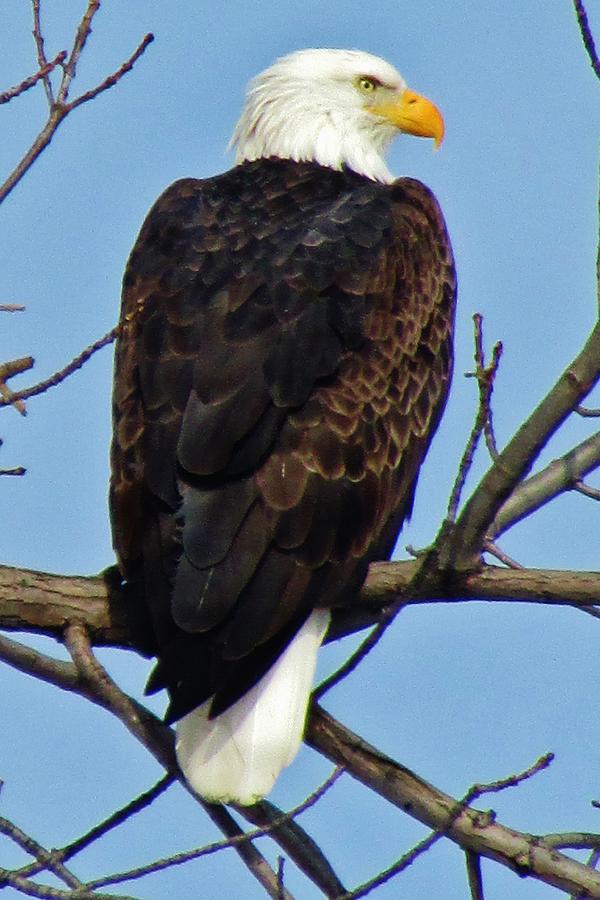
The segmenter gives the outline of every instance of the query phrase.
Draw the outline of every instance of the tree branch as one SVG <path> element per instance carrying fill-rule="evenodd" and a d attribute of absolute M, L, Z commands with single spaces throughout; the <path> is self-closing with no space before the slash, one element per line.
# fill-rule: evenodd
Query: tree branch
<path fill-rule="evenodd" d="M 555 385 L 516 433 L 488 471 L 465 506 L 457 521 L 439 547 L 440 566 L 456 572 L 465 571 L 478 567 L 486 533 L 502 506 L 531 468 L 542 449 L 564 421 L 595 385 L 600 377 L 600 323 L 597 323 L 581 352 L 562 374 Z"/>
<path fill-rule="evenodd" d="M 44 393 L 50 388 L 56 386 L 80 368 L 98 351 L 113 342 L 118 334 L 120 326 L 115 326 L 110 331 L 87 347 L 64 367 L 39 383 L 30 387 L 17 391 L 2 392 L 0 399 L 0 407 L 20 403 L 24 409 L 23 400 Z M 28 357 L 30 364 L 27 368 L 31 368 L 34 362 L 32 358 Z"/>
<path fill-rule="evenodd" d="M 76 664 L 57 660 L 0 635 L 0 659 L 17 669 L 66 690 L 76 693 L 108 710 L 118 717 L 155 758 L 203 807 L 211 819 L 228 838 L 235 838 L 234 847 L 250 870 L 271 896 L 279 898 L 280 892 L 277 877 L 225 808 L 217 804 L 206 803 L 190 789 L 179 770 L 175 756 L 173 732 L 143 706 L 122 692 L 95 658 L 84 626 L 73 622 L 74 616 L 71 610 L 70 622 L 65 631 L 67 645 Z M 277 841 L 307 876 L 328 896 L 334 896 L 333 886 L 340 883 L 325 857 L 302 827 L 269 804 L 260 803 L 250 808 L 236 808 L 239 814 L 252 823 L 259 825 Z M 83 600 L 81 609 L 83 616 L 87 602 Z M 73 854 L 69 846 L 64 859 Z"/>
<path fill-rule="evenodd" d="M 53 60 L 45 63 L 37 72 L 21 81 L 19 84 L 0 93 L 0 105 L 7 103 L 35 85 L 41 80 L 45 80 L 52 70 L 63 63 L 67 55 L 67 51 L 61 51 Z"/>
<path fill-rule="evenodd" d="M 494 539 L 565 491 L 574 489 L 582 478 L 600 465 L 600 431 L 585 440 L 562 457 L 554 460 L 541 471 L 520 483 L 500 509 L 488 531 L 489 537 Z"/>
<path fill-rule="evenodd" d="M 44 40 L 41 27 L 40 6 L 40 0 L 32 0 L 33 22 L 33 28 L 32 32 L 36 48 L 36 53 L 39 67 L 42 69 L 46 66 L 48 62 L 45 51 Z M 53 106 L 54 98 L 52 83 L 48 73 L 43 77 L 43 82 L 49 107 Z"/>
<path fill-rule="evenodd" d="M 66 59 L 61 62 L 63 72 L 56 99 L 53 99 L 53 93 L 48 71 L 39 77 L 43 80 L 49 105 L 48 119 L 31 146 L 12 172 L 0 187 L 0 203 L 7 197 L 52 140 L 59 126 L 71 111 L 81 104 L 93 99 L 100 93 L 116 84 L 133 66 L 153 39 L 153 35 L 146 35 L 132 56 L 114 73 L 106 78 L 101 84 L 72 101 L 68 103 L 68 96 L 81 54 L 91 31 L 92 21 L 100 6 L 100 0 L 88 0 L 88 5 L 78 26 L 71 51 Z M 48 65 L 45 53 L 39 13 L 39 0 L 33 0 L 34 26 L 33 32 L 41 70 Z"/>
<path fill-rule="evenodd" d="M 590 29 L 586 11 L 584 5 L 583 0 L 573 0 L 575 10 L 583 42 L 593 69 L 597 77 L 600 78 L 600 61 L 595 47 L 595 43 Z"/>
<path fill-rule="evenodd" d="M 420 560 L 375 563 L 370 566 L 369 575 L 355 606 L 335 612 L 332 634 L 337 637 L 377 623 L 393 604 L 412 605 L 437 602 L 485 601 L 510 603 L 521 602 L 578 607 L 600 605 L 600 573 L 486 566 L 450 584 L 441 572 L 431 572 L 417 591 L 413 590 L 414 580 L 422 564 Z M 133 649 L 147 656 L 152 655 L 152 644 L 140 597 L 130 588 L 121 584 L 111 569 L 97 576 L 65 576 L 0 566 L 0 630 L 38 633 L 61 640 L 65 623 L 75 619 L 86 624 L 93 645 Z"/>
<path fill-rule="evenodd" d="M 568 892 L 587 891 L 587 897 L 600 898 L 600 874 L 544 844 L 543 838 L 525 834 L 496 823 L 494 814 L 466 807 L 453 819 L 457 806 L 457 800 L 433 787 L 406 768 L 368 744 L 316 705 L 310 718 L 306 738 L 308 744 L 334 762 L 345 766 L 350 774 L 379 795 L 437 832 L 443 832 L 462 848 L 500 863 L 523 877 L 530 876 Z"/>

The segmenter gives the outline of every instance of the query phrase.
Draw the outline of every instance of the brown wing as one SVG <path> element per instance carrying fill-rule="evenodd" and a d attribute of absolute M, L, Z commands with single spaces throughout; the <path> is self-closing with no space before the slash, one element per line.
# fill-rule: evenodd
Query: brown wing
<path fill-rule="evenodd" d="M 406 179 L 385 187 L 354 175 L 286 161 L 265 160 L 241 166 L 214 180 L 177 182 L 151 210 L 130 259 L 124 282 L 123 326 L 116 357 L 111 504 L 115 545 L 125 579 L 144 582 L 159 658 L 149 689 L 167 686 L 171 696 L 170 719 L 178 718 L 214 693 L 213 715 L 226 708 L 258 680 L 314 607 L 341 605 L 356 593 L 370 560 L 388 555 L 411 508 L 419 468 L 441 415 L 451 376 L 455 282 L 450 246 L 436 200 L 422 184 Z"/>

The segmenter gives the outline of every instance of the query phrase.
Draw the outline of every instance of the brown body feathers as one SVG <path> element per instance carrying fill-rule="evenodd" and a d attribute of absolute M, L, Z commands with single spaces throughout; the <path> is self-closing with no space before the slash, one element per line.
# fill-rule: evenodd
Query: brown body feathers
<path fill-rule="evenodd" d="M 112 459 L 111 506 L 115 543 L 123 575 L 128 581 L 143 582 L 159 660 L 148 689 L 169 688 L 173 721 L 213 695 L 213 716 L 243 695 L 263 674 L 314 608 L 340 605 L 357 592 L 371 560 L 388 557 L 412 504 L 419 469 L 443 410 L 451 377 L 455 282 L 450 245 L 436 200 L 421 183 L 405 178 L 388 185 L 310 163 L 263 158 L 206 181 L 182 180 L 169 188 L 151 210 L 129 260 L 124 283 L 122 329 L 117 346 Z"/>

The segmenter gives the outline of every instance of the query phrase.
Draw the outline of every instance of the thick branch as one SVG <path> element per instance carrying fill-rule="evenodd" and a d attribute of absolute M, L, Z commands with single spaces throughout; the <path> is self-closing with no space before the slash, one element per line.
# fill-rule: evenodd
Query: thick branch
<path fill-rule="evenodd" d="M 600 898 L 600 874 L 545 845 L 541 838 L 521 833 L 497 823 L 492 814 L 466 807 L 456 816 L 457 800 L 441 792 L 392 759 L 382 754 L 321 709 L 315 706 L 311 716 L 306 737 L 307 743 L 333 761 L 346 767 L 351 775 L 394 805 L 433 829 L 447 833 L 448 837 L 464 848 L 474 853 L 494 860 L 523 876 L 530 875 L 567 892 L 587 891 L 586 897 Z"/>
<path fill-rule="evenodd" d="M 66 623 L 75 620 L 85 623 L 95 646 L 110 646 L 133 649 L 146 655 L 153 654 L 140 598 L 130 589 L 122 586 L 110 570 L 98 576 L 64 576 L 0 566 L 0 629 L 44 634 L 60 640 Z M 600 604 L 600 573 L 534 569 L 509 569 L 489 565 L 452 584 L 434 572 L 416 594 L 411 587 L 421 561 L 402 561 L 371 564 L 368 578 L 355 607 L 339 613 L 335 629 L 336 636 L 375 623 L 383 610 L 396 602 L 412 605 L 423 603 L 472 601 L 525 602 L 582 607 Z"/>

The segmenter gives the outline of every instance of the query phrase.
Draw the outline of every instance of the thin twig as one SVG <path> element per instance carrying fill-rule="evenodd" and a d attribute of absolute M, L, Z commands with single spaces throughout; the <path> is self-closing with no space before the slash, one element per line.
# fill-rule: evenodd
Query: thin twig
<path fill-rule="evenodd" d="M 467 571 L 479 565 L 482 546 L 486 537 L 494 537 L 496 533 L 490 532 L 490 528 L 499 511 L 531 468 L 543 448 L 562 424 L 593 388 L 600 377 L 600 323 L 597 323 L 580 353 L 567 367 L 554 386 L 519 429 L 488 471 L 464 507 L 454 527 L 440 549 L 440 566 L 456 572 Z"/>
<path fill-rule="evenodd" d="M 0 304 L 0 312 L 9 312 L 9 313 L 25 311 L 26 307 L 21 304 Z"/>
<path fill-rule="evenodd" d="M 455 521 L 462 494 L 482 433 L 485 437 L 488 450 L 492 459 L 496 459 L 498 454 L 493 427 L 491 400 L 494 382 L 502 352 L 502 345 L 499 341 L 494 345 L 491 364 L 486 367 L 483 346 L 482 315 L 477 313 L 473 315 L 475 351 L 474 355 L 476 367 L 474 373 L 466 373 L 466 377 L 473 377 L 477 379 L 479 394 L 479 404 L 474 424 L 466 444 L 459 466 L 457 475 L 449 498 L 446 521 L 451 522 Z"/>
<path fill-rule="evenodd" d="M 64 863 L 105 835 L 111 830 L 118 827 L 133 816 L 149 806 L 176 780 L 173 775 L 167 774 L 157 782 L 154 786 L 114 813 L 102 822 L 92 828 L 84 835 L 60 849 L 52 850 L 52 860 L 57 860 Z M 39 863 L 35 863 L 22 868 L 13 873 L 20 876 L 29 878 L 42 872 L 47 867 Z"/>
<path fill-rule="evenodd" d="M 152 713 L 121 690 L 94 656 L 86 627 L 77 622 L 71 622 L 64 630 L 65 641 L 83 685 L 83 691 L 87 690 L 93 701 L 106 708 L 119 718 L 131 733 L 142 743 L 167 771 L 176 774 L 181 783 L 202 805 L 207 813 L 229 839 L 243 834 L 235 821 L 226 809 L 220 805 L 207 803 L 194 793 L 184 779 L 177 764 L 174 749 L 174 736 L 172 730 L 157 719 Z M 243 842 L 234 848 L 250 872 L 259 882 L 271 897 L 277 897 L 278 890 L 276 874 L 264 857 L 251 842 Z M 286 900 L 291 900 L 291 895 L 286 894 Z"/>
<path fill-rule="evenodd" d="M 56 131 L 66 114 L 63 107 L 54 105 L 51 110 L 47 121 L 28 150 L 14 169 L 0 187 L 0 203 L 3 202 L 31 167 L 52 139 Z"/>
<path fill-rule="evenodd" d="M 284 880 L 285 857 L 278 855 L 277 860 L 277 880 L 279 891 L 279 895 L 278 900 L 283 900 L 284 896 L 285 887 Z"/>
<path fill-rule="evenodd" d="M 578 405 L 575 409 L 575 412 L 582 417 L 587 418 L 591 418 L 600 417 L 600 408 L 590 408 L 582 405 Z"/>
<path fill-rule="evenodd" d="M 42 35 L 40 12 L 40 0 L 32 0 L 33 16 L 33 35 L 36 47 L 37 58 L 40 69 L 44 68 L 48 62 L 45 51 L 43 33 Z M 51 108 L 54 102 L 54 97 L 52 83 L 48 73 L 44 77 L 43 81 L 47 99 L 48 105 Z"/>
<path fill-rule="evenodd" d="M 298 823 L 295 819 L 291 819 L 282 825 L 278 826 L 271 836 L 294 863 L 318 888 L 325 897 L 337 897 L 346 890 L 323 851 L 317 843 Z M 266 799 L 253 806 L 238 809 L 245 819 L 256 827 L 262 828 L 281 819 L 284 812 Z"/>
<path fill-rule="evenodd" d="M 172 774 L 166 774 L 150 789 L 143 793 L 94 827 L 84 835 L 59 850 L 55 851 L 63 861 L 68 860 L 121 824 L 148 807 L 172 785 L 176 779 Z"/>
<path fill-rule="evenodd" d="M 123 872 L 115 873 L 87 883 L 85 888 L 94 889 L 141 878 L 146 875 L 185 863 L 191 860 L 203 857 L 225 849 L 234 848 L 276 831 L 281 825 L 295 818 L 318 802 L 340 777 L 344 771 L 344 767 L 336 767 L 328 778 L 298 806 L 267 825 L 233 837 L 171 856 L 140 867 Z"/>
<path fill-rule="evenodd" d="M 460 803 L 464 806 L 469 805 L 477 800 L 482 796 L 489 793 L 497 793 L 505 790 L 509 788 L 518 786 L 525 781 L 533 777 L 550 766 L 554 759 L 554 753 L 548 752 L 540 757 L 528 768 L 520 772 L 492 782 L 486 783 L 477 783 L 471 786 Z"/>
<path fill-rule="evenodd" d="M 594 40 L 590 29 L 586 11 L 582 0 L 573 0 L 575 10 L 584 45 L 587 52 L 593 69 L 597 77 L 600 78 L 600 60 L 597 53 Z"/>
<path fill-rule="evenodd" d="M 52 61 L 48 62 L 38 71 L 32 75 L 26 78 L 17 85 L 0 93 L 0 105 L 5 104 L 23 93 L 48 76 L 50 72 L 63 63 L 67 55 L 67 51 L 61 51 Z"/>
<path fill-rule="evenodd" d="M 69 887 L 74 888 L 85 888 L 84 884 L 47 850 L 15 824 L 0 816 L 0 832 L 9 838 L 28 854 L 34 857 L 43 867 L 51 872 Z"/>
<path fill-rule="evenodd" d="M 25 405 L 20 398 L 16 396 L 6 384 L 8 379 L 31 369 L 34 364 L 34 358 L 29 356 L 13 360 L 0 364 L 0 406 L 14 405 L 15 409 L 22 415 L 26 415 L 26 409 Z"/>
<path fill-rule="evenodd" d="M 110 75 L 99 85 L 81 95 L 68 105 L 70 111 L 82 104 L 92 100 L 101 93 L 112 87 L 127 73 L 131 70 L 136 62 L 144 52 L 150 43 L 155 39 L 153 33 L 148 33 L 128 60 L 121 65 L 114 73 Z"/>
<path fill-rule="evenodd" d="M 502 342 L 498 341 L 493 347 L 491 364 L 485 366 L 485 355 L 483 345 L 483 317 L 479 314 L 474 314 L 475 341 L 476 349 L 475 355 L 476 369 L 474 375 L 477 379 L 480 397 L 480 405 L 482 409 L 482 417 L 484 421 L 483 428 L 489 454 L 492 459 L 497 458 L 498 453 L 493 424 L 493 414 L 491 402 L 495 380 L 503 350 Z"/>
<path fill-rule="evenodd" d="M 382 614 L 382 619 L 358 647 L 338 669 L 320 683 L 312 692 L 312 701 L 317 702 L 321 697 L 353 672 L 378 643 L 401 610 L 401 605 L 396 604 L 385 610 Z"/>
<path fill-rule="evenodd" d="M 57 97 L 56 103 L 62 105 L 66 104 L 71 83 L 75 75 L 78 62 L 92 29 L 92 22 L 94 17 L 101 5 L 101 0 L 88 0 L 88 5 L 85 11 L 77 29 L 71 52 L 64 66 L 64 71 Z"/>
<path fill-rule="evenodd" d="M 600 500 L 600 489 L 595 488 L 590 486 L 586 484 L 582 480 L 578 480 L 573 483 L 573 489 L 582 494 L 597 501 Z"/>
<path fill-rule="evenodd" d="M 118 334 L 120 326 L 115 326 L 101 338 L 89 346 L 62 369 L 37 384 L 19 391 L 10 393 L 10 397 L 0 397 L 0 407 L 44 393 L 51 387 L 55 387 L 80 368 L 98 351 L 113 342 Z"/>
<path fill-rule="evenodd" d="M 76 73 L 77 64 L 90 33 L 93 18 L 100 6 L 100 0 L 90 0 L 77 29 L 72 49 L 66 60 L 62 63 L 63 73 L 56 100 L 54 100 L 51 83 L 48 74 L 43 79 L 49 104 L 49 115 L 45 124 L 24 156 L 0 187 L 0 203 L 5 199 L 24 176 L 53 138 L 60 124 L 73 109 L 117 83 L 124 74 L 129 71 L 153 38 L 148 34 L 129 60 L 115 73 L 103 81 L 97 88 L 87 92 L 83 95 L 70 103 L 67 102 L 70 88 Z M 34 26 L 33 31 L 41 67 L 47 64 L 43 44 L 43 40 L 39 18 L 39 0 L 33 0 Z"/>
<path fill-rule="evenodd" d="M 459 801 L 455 804 L 442 828 L 434 830 L 392 865 L 388 868 L 344 896 L 339 900 L 357 900 L 388 881 L 411 865 L 420 856 L 449 832 L 453 825 L 462 815 L 473 801 L 487 793 L 502 791 L 510 787 L 517 786 L 549 766 L 555 756 L 551 752 L 541 757 L 531 766 L 522 772 L 488 784 L 474 784 Z"/>
<path fill-rule="evenodd" d="M 523 569 L 523 566 L 511 557 L 506 554 L 495 542 L 489 539 L 485 539 L 483 547 L 484 551 L 491 554 L 497 559 L 502 562 L 508 567 L 514 569 Z"/>
<path fill-rule="evenodd" d="M 100 894 L 93 892 L 78 890 L 76 894 L 71 890 L 67 891 L 40 885 L 30 880 L 22 878 L 5 869 L 0 869 L 0 881 L 24 894 L 43 900 L 74 900 L 74 896 L 78 900 L 137 900 L 128 895 Z"/>

